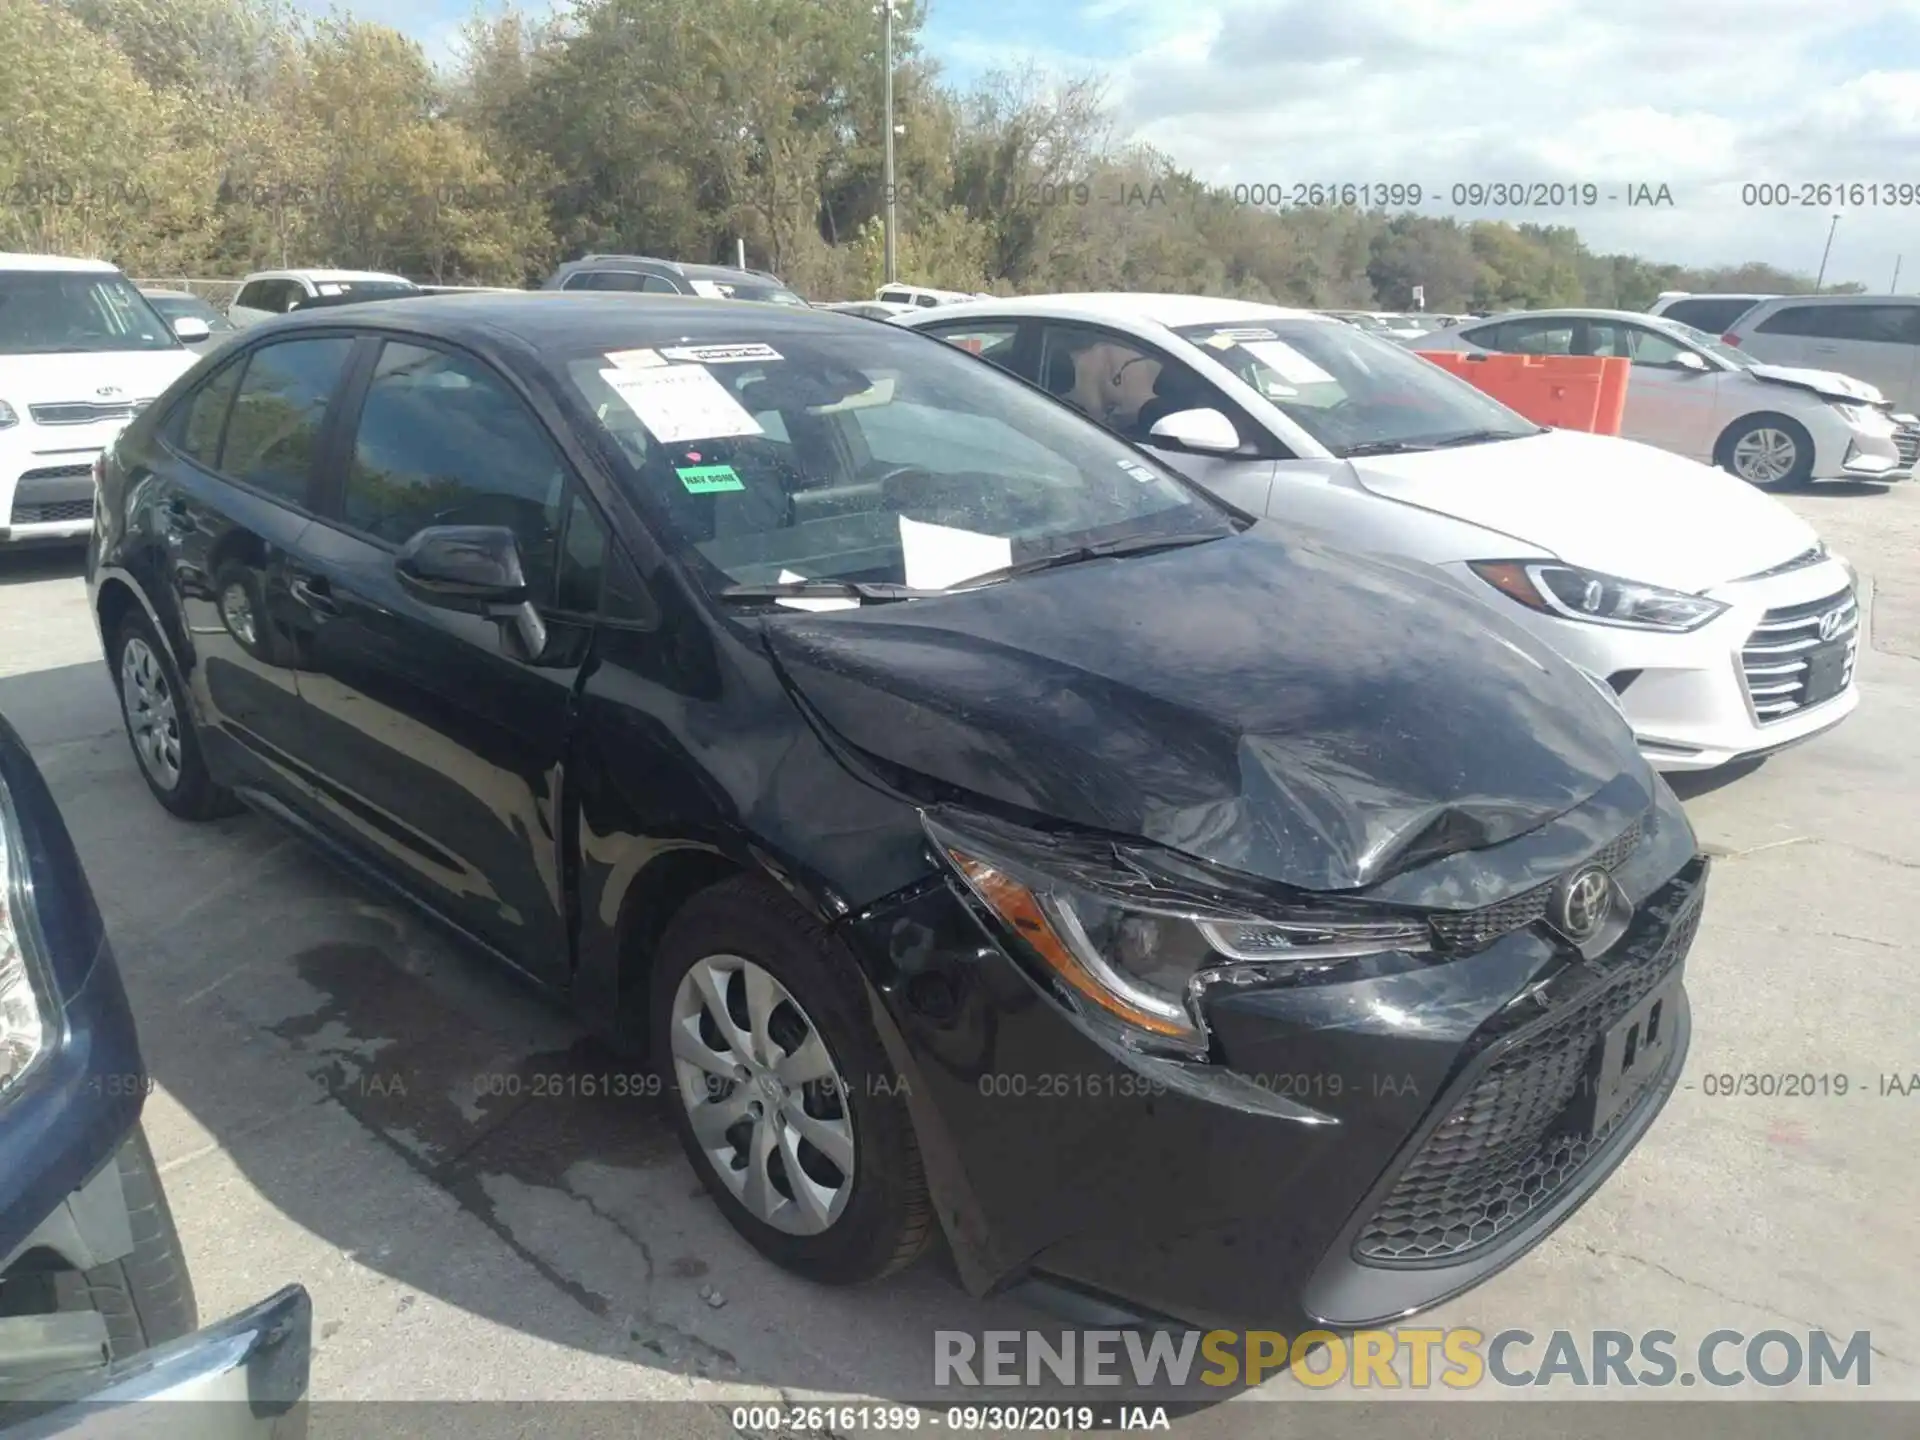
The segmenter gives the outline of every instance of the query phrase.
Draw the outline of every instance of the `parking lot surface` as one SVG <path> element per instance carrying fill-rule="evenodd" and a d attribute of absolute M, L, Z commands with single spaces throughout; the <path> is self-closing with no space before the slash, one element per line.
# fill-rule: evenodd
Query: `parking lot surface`
<path fill-rule="evenodd" d="M 824 1291 L 774 1269 L 733 1236 L 683 1159 L 658 1100 L 585 1096 L 582 1079 L 634 1072 L 543 1003 L 259 817 L 192 827 L 171 819 L 147 796 L 129 751 L 73 554 L 0 555 L 0 708 L 28 738 L 64 808 L 116 946 L 156 1084 L 146 1117 L 207 1320 L 229 1313 L 296 1279 L 316 1301 L 316 1400 L 930 1398 L 934 1330 L 1058 1326 L 1012 1300 L 974 1301 L 961 1292 L 938 1255 L 870 1290 Z M 1837 731 L 1736 776 L 1686 780 L 1678 787 L 1718 868 L 1689 970 L 1696 1034 L 1684 1083 L 1646 1140 L 1584 1209 L 1518 1265 L 1421 1322 L 1495 1330 L 1672 1330 L 1688 1345 L 1716 1329 L 1872 1332 L 1872 1399 L 1920 1398 L 1920 1094 L 1899 1093 L 1920 1068 L 1914 944 L 1920 909 L 1920 487 L 1827 486 L 1789 501 L 1859 567 L 1871 591 L 1861 710 Z M 1195 1434 L 1272 1434 L 1250 1404 L 1309 1392 L 1289 1378 L 1179 1425 Z M 1718 1095 L 1709 1075 L 1846 1076 L 1846 1095 Z M 724 1403 L 681 1407 L 647 1433 L 730 1434 Z"/>

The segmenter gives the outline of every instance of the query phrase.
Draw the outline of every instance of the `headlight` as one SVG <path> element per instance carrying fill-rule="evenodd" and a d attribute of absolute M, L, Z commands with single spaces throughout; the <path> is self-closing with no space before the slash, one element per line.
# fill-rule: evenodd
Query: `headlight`
<path fill-rule="evenodd" d="M 1137 1032 L 1190 1049 L 1206 1047 L 1199 999 L 1208 984 L 1254 967 L 1267 972 L 1308 969 L 1356 957 L 1390 952 L 1425 953 L 1432 938 L 1424 917 L 1335 902 L 1288 904 L 1265 900 L 1210 899 L 1171 874 L 1158 876 L 1113 846 L 1083 847 L 994 827 L 994 835 L 969 833 L 922 815 L 934 846 L 979 902 L 1013 932 L 1052 977 L 1108 1017 Z"/>
<path fill-rule="evenodd" d="M 31 888 L 25 870 L 25 849 L 4 782 L 0 782 L 0 1099 L 21 1079 L 41 1057 L 53 1028 L 45 971 L 40 964 L 36 930 L 32 914 Z"/>
<path fill-rule="evenodd" d="M 1470 567 L 1481 579 L 1520 603 L 1544 614 L 1612 627 L 1679 633 L 1698 629 L 1728 609 L 1721 602 L 1552 562 L 1522 561 L 1480 561 Z"/>
<path fill-rule="evenodd" d="M 11 405 L 0 399 L 0 429 L 10 428 L 18 424 L 18 415 Z"/>

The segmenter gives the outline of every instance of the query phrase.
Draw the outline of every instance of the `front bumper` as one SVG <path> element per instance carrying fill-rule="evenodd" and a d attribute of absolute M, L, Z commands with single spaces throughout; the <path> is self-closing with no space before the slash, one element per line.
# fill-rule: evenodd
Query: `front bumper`
<path fill-rule="evenodd" d="M 1613 628 L 1543 616 L 1500 598 L 1463 566 L 1447 566 L 1463 586 L 1476 587 L 1568 660 L 1614 685 L 1645 759 L 1663 772 L 1700 771 L 1771 753 L 1808 740 L 1842 722 L 1860 703 L 1855 668 L 1862 631 L 1854 578 L 1832 557 L 1768 577 L 1729 583 L 1704 592 L 1730 608 L 1698 632 L 1675 635 Z M 1805 703 L 1806 654 L 1819 647 L 1818 614 L 1850 606 L 1852 618 L 1828 641 L 1844 651 L 1841 689 L 1830 697 Z M 1813 624 L 1803 633 L 1793 627 L 1795 617 L 1810 611 Z"/>
<path fill-rule="evenodd" d="M 82 541 L 92 530 L 94 510 L 93 463 L 114 440 L 127 421 L 120 420 L 79 425 L 44 426 L 26 422 L 0 433 L 0 546 Z"/>
<path fill-rule="evenodd" d="M 267 1440 L 300 1440 L 306 1433 L 306 1406 L 311 1354 L 312 1307 L 304 1287 L 292 1285 L 230 1319 L 102 1370 L 65 1375 L 7 1396 L 0 1412 L 0 1438 L 16 1440 L 72 1435 L 94 1440 Z"/>
<path fill-rule="evenodd" d="M 1862 479 L 1900 479 L 1911 475 L 1912 460 L 1905 456 L 1892 428 L 1863 429 L 1836 417 L 1835 423 L 1816 439 L 1813 479 L 1857 478 Z"/>
<path fill-rule="evenodd" d="M 1084 1313 L 1215 1328 L 1357 1326 L 1439 1302 L 1510 1263 L 1580 1205 L 1650 1126 L 1685 1061 L 1685 997 L 1661 1068 L 1601 1132 L 1584 1140 L 1572 1132 L 1582 1076 L 1610 1028 L 1659 981 L 1678 980 L 1697 923 L 1707 864 L 1665 787 L 1638 848 L 1615 874 L 1637 911 L 1627 935 L 1592 963 L 1535 927 L 1513 932 L 1477 953 L 1447 962 L 1363 969 L 1335 982 L 1216 992 L 1207 1005 L 1215 1052 L 1211 1064 L 1155 1057 L 1115 1043 L 1043 991 L 956 889 L 941 882 L 848 926 L 848 938 L 874 986 L 876 1021 L 903 1080 L 935 1201 L 963 1280 L 977 1294 L 1038 1282 L 1084 1300 Z M 1477 1115 L 1493 1084 L 1525 1092 L 1471 1154 L 1461 1148 L 1459 1114 Z M 1374 1232 L 1411 1226 L 1424 1236 L 1410 1265 Z"/>

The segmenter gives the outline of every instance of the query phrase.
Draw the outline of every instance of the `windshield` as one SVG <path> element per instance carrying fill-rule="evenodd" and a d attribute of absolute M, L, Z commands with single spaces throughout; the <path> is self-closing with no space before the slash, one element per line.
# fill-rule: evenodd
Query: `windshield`
<path fill-rule="evenodd" d="M 185 318 L 194 318 L 204 321 L 211 330 L 222 331 L 234 328 L 229 321 L 204 300 L 192 295 L 165 295 L 147 294 L 145 299 L 169 321 Z"/>
<path fill-rule="evenodd" d="M 823 581 L 938 589 L 1017 564 L 1094 545 L 1151 537 L 1214 538 L 1233 532 L 1234 516 L 1097 426 L 962 351 L 887 325 L 853 336 L 837 326 L 798 337 L 783 326 L 773 345 L 759 343 L 750 324 L 735 322 L 724 342 L 566 356 L 564 370 L 626 468 L 630 485 L 670 542 L 716 594 L 731 586 Z"/>
<path fill-rule="evenodd" d="M 1366 449 L 1415 449 L 1467 439 L 1502 440 L 1537 433 L 1540 428 L 1468 384 L 1408 350 L 1348 325 L 1311 320 L 1279 318 L 1256 323 L 1176 326 L 1176 332 L 1258 392 L 1277 410 L 1338 457 Z"/>
<path fill-rule="evenodd" d="M 804 298 L 787 288 L 770 283 L 689 277 L 689 283 L 695 294 L 710 298 L 720 298 L 806 307 L 808 303 Z"/>
<path fill-rule="evenodd" d="M 1736 348 L 1727 345 L 1718 338 L 1688 324 L 1668 319 L 1664 321 L 1669 330 L 1698 348 L 1740 369 L 1751 369 L 1757 362 L 1754 357 Z"/>
<path fill-rule="evenodd" d="M 116 273 L 92 271 L 0 271 L 0 354 L 96 353 L 179 349 L 180 343 L 170 327 L 130 282 Z"/>

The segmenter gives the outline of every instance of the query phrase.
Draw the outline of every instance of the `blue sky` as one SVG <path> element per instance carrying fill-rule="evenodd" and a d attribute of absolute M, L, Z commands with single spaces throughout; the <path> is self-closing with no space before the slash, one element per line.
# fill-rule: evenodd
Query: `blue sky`
<path fill-rule="evenodd" d="M 1417 181 L 1444 191 L 1426 213 L 1572 224 L 1594 248 L 1704 265 L 1756 259 L 1813 272 L 1835 212 L 1841 215 L 1827 277 L 1885 289 L 1900 255 L 1903 290 L 1920 284 L 1920 0 L 1444 0 L 929 0 L 924 43 L 956 83 L 1030 62 L 1059 74 L 1102 73 L 1122 132 L 1156 146 L 1205 179 L 1227 184 Z M 1454 210 L 1445 198 L 1457 182 L 1589 182 L 1611 188 L 1667 185 L 1674 203 L 1656 208 Z M 472 0 L 358 0 L 355 13 L 401 27 L 443 58 Z M 1809 188 L 1834 183 L 1906 185 L 1888 198 Z M 1755 184 L 1785 184 L 1791 205 L 1757 206 Z"/>

